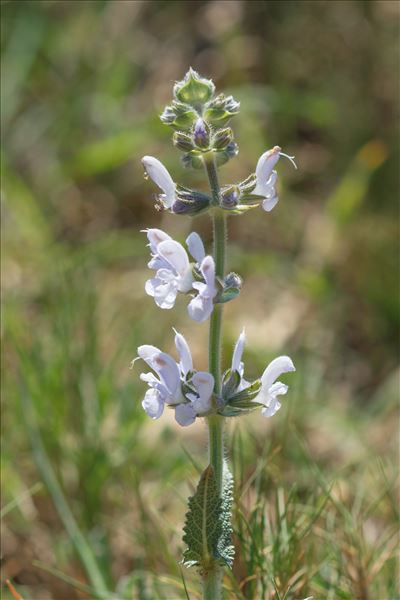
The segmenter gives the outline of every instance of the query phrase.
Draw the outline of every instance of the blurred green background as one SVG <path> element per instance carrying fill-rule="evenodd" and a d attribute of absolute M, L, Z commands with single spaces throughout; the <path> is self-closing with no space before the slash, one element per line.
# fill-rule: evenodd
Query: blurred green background
<path fill-rule="evenodd" d="M 260 375 L 268 360 L 281 353 L 290 354 L 297 367 L 279 415 L 269 421 L 253 415 L 229 426 L 228 453 L 233 459 L 237 487 L 234 526 L 238 557 L 232 574 L 226 577 L 226 598 L 399 599 L 394 554 L 399 523 L 396 499 L 398 359 L 398 145 L 397 140 L 399 3 L 387 1 L 81 1 L 15 1 L 2 2 L 2 166 L 3 218 L 2 241 L 3 348 L 2 371 L 3 581 L 9 577 L 25 600 L 54 600 L 97 597 L 142 600 L 186 598 L 179 566 L 185 501 L 197 479 L 197 465 L 204 468 L 207 431 L 203 423 L 181 430 L 169 414 L 152 423 L 140 409 L 145 387 L 129 366 L 139 344 L 148 343 L 173 351 L 173 325 L 192 343 L 197 369 L 206 368 L 207 326 L 188 321 L 184 300 L 172 311 L 160 311 L 144 293 L 148 254 L 141 228 L 160 227 L 182 241 L 193 228 L 210 243 L 210 225 L 207 216 L 192 220 L 154 211 L 154 186 L 143 179 L 140 157 L 154 154 L 167 165 L 177 182 L 206 190 L 203 172 L 185 170 L 158 116 L 171 97 L 173 81 L 182 77 L 190 65 L 215 81 L 217 88 L 241 101 L 241 113 L 232 123 L 241 153 L 219 172 L 222 183 L 237 182 L 249 175 L 262 151 L 277 144 L 297 158 L 298 172 L 282 159 L 279 164 L 280 203 L 270 214 L 258 209 L 230 220 L 229 268 L 242 274 L 245 284 L 239 299 L 226 306 L 224 338 L 225 362 L 243 325 L 247 333 L 246 365 L 248 377 Z M 199 598 L 196 574 L 185 570 L 184 575 L 190 598 Z"/>

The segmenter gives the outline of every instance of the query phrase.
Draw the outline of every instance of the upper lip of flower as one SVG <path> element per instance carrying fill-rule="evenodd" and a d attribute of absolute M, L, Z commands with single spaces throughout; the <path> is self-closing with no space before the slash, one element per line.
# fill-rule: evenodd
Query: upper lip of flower
<path fill-rule="evenodd" d="M 157 158 L 150 156 L 144 156 L 142 159 L 142 164 L 146 173 L 163 192 L 159 197 L 165 207 L 170 209 L 176 198 L 176 185 L 167 169 Z"/>
<path fill-rule="evenodd" d="M 154 346 L 148 345 L 143 345 L 138 348 L 138 357 L 144 360 L 153 371 L 158 375 L 158 380 L 152 373 L 142 373 L 140 378 L 147 382 L 151 387 L 155 387 L 161 393 L 163 401 L 172 403 L 177 401 L 181 397 L 180 388 L 180 372 L 177 364 L 171 356 L 163 352 Z"/>
<path fill-rule="evenodd" d="M 242 355 L 244 350 L 245 340 L 245 330 L 243 329 L 239 336 L 234 348 L 232 359 L 231 367 L 232 371 L 238 371 L 241 376 L 243 375 L 243 370 L 244 366 L 242 360 Z"/>

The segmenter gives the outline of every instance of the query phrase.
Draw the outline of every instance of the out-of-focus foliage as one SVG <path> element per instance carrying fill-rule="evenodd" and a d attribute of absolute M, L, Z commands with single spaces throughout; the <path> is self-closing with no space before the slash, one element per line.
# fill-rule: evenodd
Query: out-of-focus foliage
<path fill-rule="evenodd" d="M 190 66 L 213 78 L 218 88 L 241 101 L 241 112 L 233 124 L 240 155 L 221 169 L 221 183 L 239 182 L 252 171 L 261 152 L 277 143 L 298 160 L 298 172 L 280 160 L 280 202 L 269 215 L 258 210 L 230 221 L 229 268 L 245 278 L 241 297 L 226 307 L 225 354 L 228 360 L 234 339 L 245 324 L 248 341 L 246 360 L 249 378 L 258 376 L 269 358 L 285 351 L 298 366 L 282 411 L 271 421 L 249 416 L 230 432 L 237 490 L 235 523 L 237 554 L 232 577 L 225 579 L 229 598 L 376 598 L 387 600 L 397 597 L 393 554 L 399 512 L 394 499 L 398 346 L 398 260 L 397 237 L 398 149 L 396 128 L 398 3 L 387 1 L 114 1 L 78 2 L 14 0 L 2 3 L 2 180 L 3 202 L 2 263 L 3 319 L 3 485 L 4 578 L 10 577 L 25 598 L 61 600 L 115 593 L 115 598 L 165 599 L 185 597 L 178 562 L 185 501 L 196 478 L 195 464 L 203 466 L 206 431 L 202 425 L 179 431 L 169 416 L 154 424 L 145 419 L 140 404 L 144 389 L 129 364 L 141 342 L 171 349 L 171 326 L 180 328 L 194 346 L 196 365 L 205 369 L 206 326 L 188 322 L 184 310 L 159 311 L 144 294 L 147 254 L 142 228 L 157 225 L 182 240 L 192 227 L 210 241 L 208 218 L 191 220 L 155 212 L 151 185 L 143 180 L 140 157 L 150 153 L 162 159 L 180 183 L 205 189 L 203 173 L 184 169 L 158 116 L 171 96 L 172 85 Z M 183 572 L 191 599 L 197 597 L 195 577 Z"/>

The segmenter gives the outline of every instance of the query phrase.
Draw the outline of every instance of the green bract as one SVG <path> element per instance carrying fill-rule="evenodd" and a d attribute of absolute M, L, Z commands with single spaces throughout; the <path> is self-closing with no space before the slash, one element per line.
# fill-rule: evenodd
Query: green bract
<path fill-rule="evenodd" d="M 220 127 L 224 125 L 234 116 L 239 113 L 240 106 L 240 102 L 238 102 L 231 96 L 226 97 L 224 94 L 219 94 L 216 98 L 207 103 L 204 113 L 204 118 L 212 125 Z"/>
<path fill-rule="evenodd" d="M 181 150 L 185 152 L 189 152 L 194 149 L 193 139 L 190 135 L 185 133 L 181 131 L 176 131 L 173 136 L 173 142 L 176 147 Z"/>
<path fill-rule="evenodd" d="M 215 86 L 211 80 L 202 77 L 190 67 L 183 80 L 176 83 L 173 89 L 174 97 L 178 100 L 196 107 L 207 102 L 213 95 L 215 91 Z"/>
<path fill-rule="evenodd" d="M 165 124 L 178 129 L 189 130 L 198 117 L 198 113 L 189 105 L 184 103 L 173 101 L 170 105 L 166 106 L 163 112 L 160 116 L 161 121 Z"/>

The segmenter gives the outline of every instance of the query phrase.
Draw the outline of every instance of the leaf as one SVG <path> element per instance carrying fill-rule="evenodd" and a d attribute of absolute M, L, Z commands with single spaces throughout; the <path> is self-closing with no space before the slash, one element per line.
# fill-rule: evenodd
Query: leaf
<path fill-rule="evenodd" d="M 226 461 L 224 461 L 223 480 L 223 488 L 221 508 L 221 533 L 218 544 L 218 554 L 220 558 L 228 567 L 232 567 L 235 552 L 231 537 L 232 537 L 231 514 L 233 499 L 233 485 L 234 483 L 232 474 L 229 470 Z"/>
<path fill-rule="evenodd" d="M 211 568 L 214 562 L 232 566 L 234 550 L 231 544 L 231 531 L 230 518 L 231 512 L 233 480 L 228 470 L 224 467 L 224 473 L 222 497 L 219 496 L 217 483 L 213 467 L 209 465 L 202 474 L 195 493 L 189 500 L 189 509 L 186 516 L 183 541 L 188 545 L 183 555 L 183 564 L 187 567 L 198 566 L 205 571 Z"/>
<path fill-rule="evenodd" d="M 189 498 L 189 509 L 186 516 L 183 541 L 187 544 L 187 548 L 184 553 L 183 558 L 183 564 L 188 567 L 195 565 L 201 566 L 205 568 L 212 562 L 217 546 L 220 533 L 221 500 L 219 497 L 217 485 L 213 467 L 209 465 L 202 474 L 198 485 L 195 494 Z"/>

